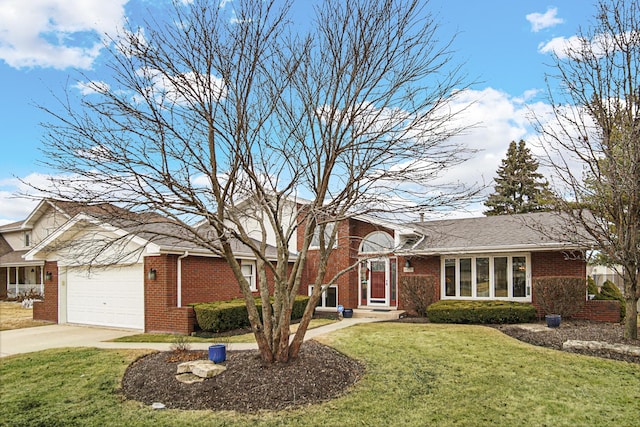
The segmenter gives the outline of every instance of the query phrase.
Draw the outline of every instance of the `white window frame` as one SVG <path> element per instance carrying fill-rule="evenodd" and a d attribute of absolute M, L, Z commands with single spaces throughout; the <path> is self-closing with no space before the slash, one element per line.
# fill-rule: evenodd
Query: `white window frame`
<path fill-rule="evenodd" d="M 335 307 L 329 306 L 326 305 L 326 297 L 327 293 L 325 289 L 321 294 L 320 304 L 316 307 L 323 308 L 327 308 L 336 309 L 339 304 L 338 301 L 339 301 L 338 294 L 338 286 L 336 285 L 332 285 L 327 288 L 330 289 L 335 289 L 336 299 L 336 305 Z M 315 285 L 308 285 L 308 296 L 311 296 L 313 292 L 314 286 Z"/>
<path fill-rule="evenodd" d="M 256 273 L 256 262 L 254 261 L 243 260 L 241 263 L 241 267 L 243 275 L 249 283 L 251 292 L 258 292 L 257 286 Z M 250 267 L 252 271 L 248 274 L 246 274 L 245 267 Z"/>
<path fill-rule="evenodd" d="M 441 256 L 441 299 L 458 300 L 477 300 L 481 301 L 498 300 L 502 300 L 522 302 L 532 302 L 531 281 L 532 268 L 530 253 L 490 253 L 488 254 L 468 254 L 446 255 Z M 508 297 L 495 297 L 494 274 L 494 258 L 507 257 L 507 285 Z M 525 297 L 513 297 L 513 257 L 524 257 L 526 262 L 525 291 Z M 477 285 L 476 258 L 489 258 L 489 297 L 477 297 Z M 471 278 L 472 292 L 471 296 L 460 296 L 460 259 L 471 259 Z M 445 261 L 449 259 L 454 259 L 456 272 L 455 296 L 446 296 L 446 280 Z"/>
<path fill-rule="evenodd" d="M 319 227 L 316 225 L 309 247 L 310 250 L 316 250 L 320 249 L 319 242 Z M 330 222 L 325 224 L 325 243 L 330 238 L 331 234 L 336 226 L 337 226 L 337 222 Z M 332 248 L 334 249 L 337 248 L 338 237 L 338 233 L 336 233 L 336 237 Z"/>

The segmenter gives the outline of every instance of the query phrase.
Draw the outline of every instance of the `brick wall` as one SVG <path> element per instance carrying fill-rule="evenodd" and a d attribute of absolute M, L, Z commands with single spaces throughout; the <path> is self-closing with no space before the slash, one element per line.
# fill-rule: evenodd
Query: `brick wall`
<path fill-rule="evenodd" d="M 35 302 L 33 306 L 33 319 L 38 320 L 58 323 L 58 269 L 57 262 L 46 261 L 43 270 L 46 276 L 46 272 L 51 272 L 52 276 L 51 280 L 44 280 L 44 300 Z"/>
<path fill-rule="evenodd" d="M 164 332 L 188 334 L 194 330 L 194 315 L 192 307 L 177 307 L 177 255 L 159 255 L 161 256 L 145 257 L 144 264 L 145 327 L 145 332 Z M 152 268 L 156 270 L 156 280 L 150 280 L 147 273 Z"/>
<path fill-rule="evenodd" d="M 398 295 L 402 295 L 401 283 L 403 277 L 426 276 L 430 276 L 434 278 L 436 283 L 435 290 L 435 294 L 432 301 L 436 301 L 440 300 L 440 275 L 441 262 L 439 256 L 423 256 L 417 257 L 408 257 L 412 271 L 404 272 L 405 262 L 407 258 L 403 257 L 398 257 Z M 398 302 L 398 309 L 406 309 L 402 300 L 401 297 Z"/>
<path fill-rule="evenodd" d="M 185 305 L 189 304 L 234 299 L 242 297 L 238 283 L 232 270 L 226 261 L 220 258 L 194 257 L 190 256 L 182 260 L 182 304 Z"/>
<path fill-rule="evenodd" d="M 347 221 L 341 221 L 338 225 L 338 241 L 337 246 L 330 255 L 325 276 L 325 283 L 329 281 L 339 272 L 357 263 L 359 250 L 362 238 L 375 231 L 385 231 L 391 235 L 394 235 L 390 230 L 362 221 L 352 219 Z M 354 268 L 336 280 L 338 290 L 338 303 L 347 308 L 358 308 L 359 282 L 358 269 Z M 299 294 L 308 295 L 308 286 L 314 282 L 318 270 L 319 260 L 318 250 L 309 250 L 300 288 Z M 302 245 L 302 232 L 304 227 L 304 223 L 298 228 L 300 232 L 298 236 L 298 248 Z"/>
<path fill-rule="evenodd" d="M 586 278 L 586 263 L 579 254 L 575 254 L 562 252 L 534 252 L 531 254 L 532 272 L 532 277 L 577 277 Z"/>
<path fill-rule="evenodd" d="M 589 300 L 585 302 L 583 308 L 573 317 L 579 319 L 584 319 L 601 322 L 620 322 L 620 304 L 618 301 L 608 300 Z"/>
<path fill-rule="evenodd" d="M 177 289 L 177 271 L 178 255 L 163 255 L 145 258 L 145 332 L 166 332 L 188 334 L 194 331 L 196 323 L 194 310 L 188 304 L 226 300 L 243 297 L 238 284 L 231 269 L 225 260 L 218 258 L 189 256 L 181 260 L 182 284 L 182 292 L 181 307 L 177 307 L 178 302 Z M 146 273 L 152 268 L 156 270 L 156 279 L 150 281 Z M 269 273 L 267 278 L 270 290 L 273 290 L 273 276 Z M 256 291 L 254 295 L 259 295 Z"/>

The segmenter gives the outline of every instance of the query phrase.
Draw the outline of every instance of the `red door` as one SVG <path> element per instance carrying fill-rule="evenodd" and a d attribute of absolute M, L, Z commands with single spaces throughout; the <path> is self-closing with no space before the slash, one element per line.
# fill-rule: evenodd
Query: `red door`
<path fill-rule="evenodd" d="M 386 284 L 387 274 L 385 261 L 370 261 L 370 303 L 386 303 Z"/>

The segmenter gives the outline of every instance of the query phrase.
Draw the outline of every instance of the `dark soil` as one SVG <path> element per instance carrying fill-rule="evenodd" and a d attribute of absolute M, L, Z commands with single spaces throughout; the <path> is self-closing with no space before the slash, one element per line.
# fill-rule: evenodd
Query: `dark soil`
<path fill-rule="evenodd" d="M 361 377 L 364 371 L 363 364 L 313 340 L 303 343 L 298 360 L 285 364 L 263 365 L 257 351 L 227 351 L 226 371 L 219 375 L 194 384 L 183 384 L 175 379 L 177 367 L 182 357 L 174 352 L 153 353 L 139 359 L 128 367 L 122 381 L 123 392 L 126 397 L 149 405 L 155 402 L 163 403 L 168 408 L 193 409 L 232 410 L 243 412 L 256 412 L 260 410 L 279 410 L 326 401 L 342 394 Z M 201 359 L 207 359 L 207 353 L 202 351 L 190 352 Z"/>
<path fill-rule="evenodd" d="M 153 353 L 137 360 L 127 368 L 122 381 L 123 392 L 126 397 L 149 405 L 155 402 L 163 403 L 168 408 L 193 409 L 232 410 L 243 412 L 256 412 L 260 410 L 279 410 L 327 401 L 346 392 L 348 388 L 359 380 L 365 371 L 363 364 L 313 340 L 303 343 L 299 359 L 287 364 L 264 365 L 257 351 L 247 351 L 227 352 L 226 372 L 199 383 L 188 385 L 177 381 L 175 377 L 178 364 L 184 360 L 207 359 L 207 353 L 202 351 Z M 492 325 L 497 329 L 508 335 L 531 344 L 562 350 L 562 343 L 568 340 L 603 341 L 610 343 L 621 343 L 640 347 L 640 340 L 624 340 L 623 325 L 617 324 L 563 320 L 559 328 L 537 328 L 533 330 L 516 325 Z M 640 363 L 640 357 L 599 350 L 579 352 L 587 355 L 636 363 Z M 422 323 L 428 320 L 420 318 L 404 318 L 400 322 Z"/>

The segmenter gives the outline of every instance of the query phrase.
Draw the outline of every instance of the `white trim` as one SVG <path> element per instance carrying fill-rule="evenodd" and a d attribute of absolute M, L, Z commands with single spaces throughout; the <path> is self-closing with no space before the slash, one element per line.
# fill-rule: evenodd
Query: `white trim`
<path fill-rule="evenodd" d="M 574 244 L 565 244 L 554 242 L 556 243 L 541 243 L 521 245 L 507 245 L 491 246 L 440 248 L 431 248 L 428 250 L 400 251 L 396 254 L 401 256 L 414 255 L 449 255 L 453 256 L 469 254 L 476 254 L 480 255 L 489 253 L 494 254 L 494 253 L 509 254 L 515 252 L 567 251 L 584 250 L 584 247 L 580 247 Z"/>
<path fill-rule="evenodd" d="M 316 307 L 318 308 L 325 308 L 336 309 L 339 304 L 339 294 L 338 296 L 339 291 L 337 285 L 331 285 L 325 289 L 321 294 L 320 303 L 322 303 Z M 326 295 L 328 289 L 335 289 L 335 296 L 336 306 L 326 306 Z M 308 296 L 311 296 L 313 291 L 314 285 L 311 283 L 308 287 Z"/>
<path fill-rule="evenodd" d="M 186 258 L 190 254 L 186 250 L 183 255 L 179 256 L 177 259 L 177 307 L 182 307 L 182 259 Z"/>
<path fill-rule="evenodd" d="M 257 276 L 256 262 L 251 260 L 243 260 L 241 263 L 241 269 L 244 277 L 249 283 L 251 292 L 258 292 L 257 283 L 257 279 L 256 274 Z M 251 271 L 250 275 L 245 274 L 244 267 L 251 267 Z"/>

